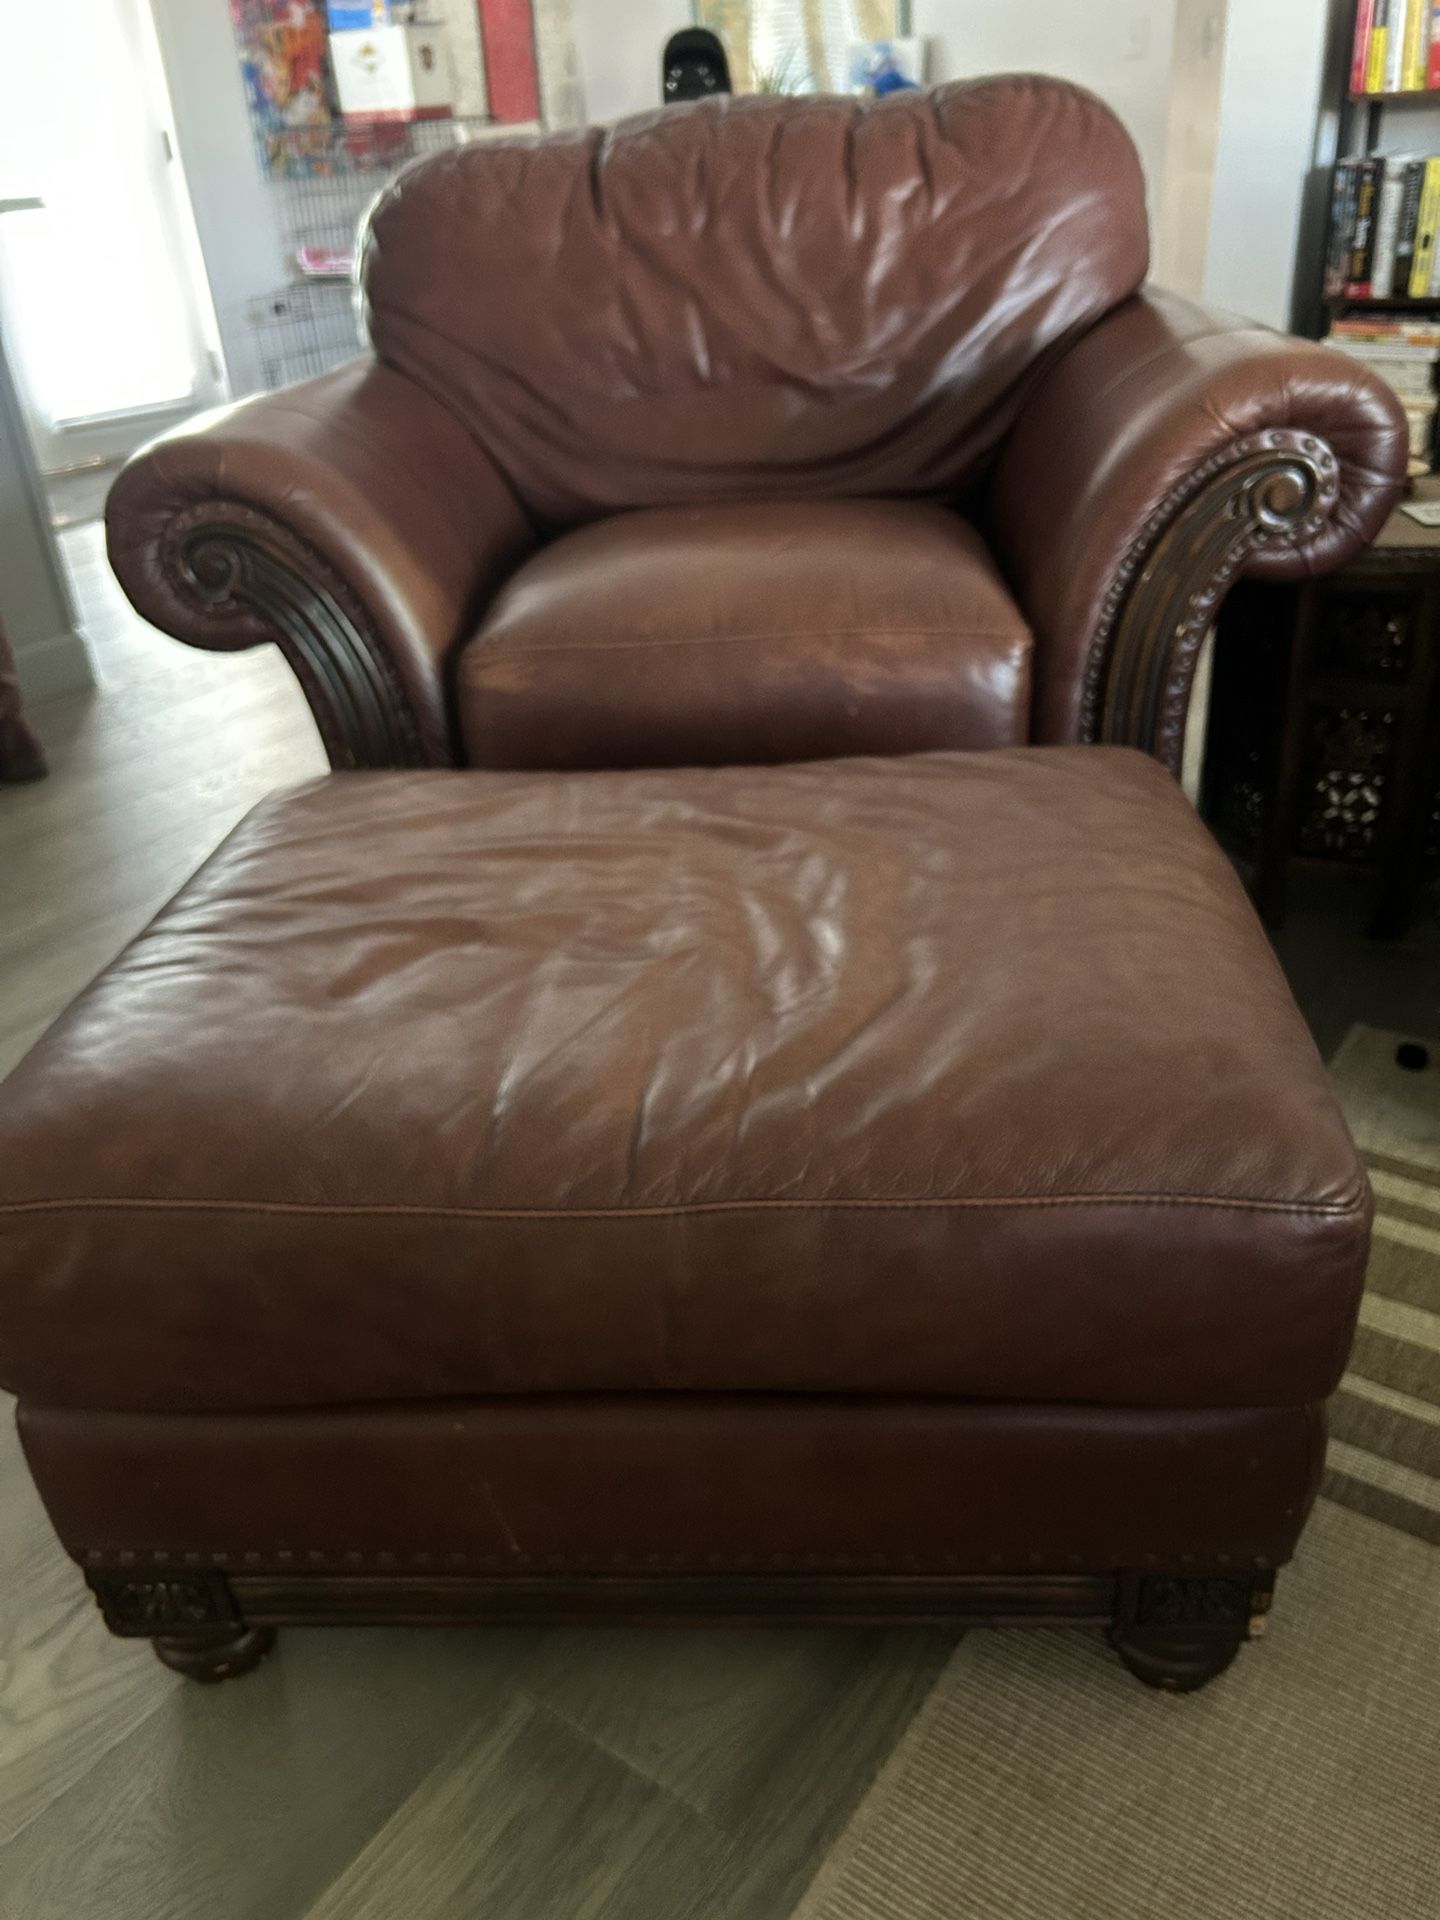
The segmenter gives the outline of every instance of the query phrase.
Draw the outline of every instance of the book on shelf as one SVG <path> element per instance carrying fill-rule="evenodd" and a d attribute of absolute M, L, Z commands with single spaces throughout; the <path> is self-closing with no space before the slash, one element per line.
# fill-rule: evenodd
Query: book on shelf
<path fill-rule="evenodd" d="M 1427 68 L 1428 48 L 1427 43 L 1430 26 L 1430 0 L 1407 0 L 1405 7 L 1405 34 L 1400 53 L 1400 93 L 1416 94 L 1425 88 L 1425 72 Z"/>
<path fill-rule="evenodd" d="M 1425 163 L 1422 157 L 1408 157 L 1399 168 L 1401 187 L 1392 273 L 1386 295 L 1408 291 L 1412 270 L 1420 202 L 1424 183 Z M 1389 178 L 1389 166 L 1387 162 L 1387 183 Z"/>
<path fill-rule="evenodd" d="M 1435 255 L 1436 223 L 1440 216 L 1440 156 L 1426 159 L 1417 218 L 1411 273 L 1408 292 L 1411 299 L 1426 299 L 1433 291 Z"/>
<path fill-rule="evenodd" d="M 1427 407 L 1434 403 L 1433 379 L 1437 348 L 1331 338 L 1331 344 L 1372 368 L 1389 384 L 1407 406 Z"/>
<path fill-rule="evenodd" d="M 1354 209 L 1349 241 L 1349 257 L 1344 288 L 1345 298 L 1366 299 L 1372 297 L 1371 270 L 1374 252 L 1376 199 L 1378 188 L 1385 171 L 1385 161 L 1372 157 L 1360 159 L 1357 168 Z"/>
<path fill-rule="evenodd" d="M 1338 300 L 1344 293 L 1349 254 L 1349 236 L 1353 214 L 1354 179 L 1357 162 L 1350 158 L 1342 158 L 1336 164 L 1332 184 L 1330 219 L 1326 245 L 1322 292 L 1326 300 Z"/>
<path fill-rule="evenodd" d="M 1440 353 L 1440 320 L 1421 319 L 1410 315 L 1338 316 L 1331 324 L 1327 337 L 1333 342 L 1341 341 L 1391 349 L 1402 348 L 1433 354 Z"/>
<path fill-rule="evenodd" d="M 1371 19 L 1367 39 L 1365 91 L 1374 93 L 1383 91 L 1383 86 L 1388 46 L 1388 15 L 1390 0 L 1372 0 Z"/>
<path fill-rule="evenodd" d="M 1349 81 L 1351 93 L 1389 94 L 1440 89 L 1440 0 L 1358 0 Z"/>
<path fill-rule="evenodd" d="M 1390 0 L 1388 33 L 1382 91 L 1389 93 L 1401 92 L 1404 87 L 1405 53 L 1409 16 L 1416 8 L 1416 0 Z"/>
<path fill-rule="evenodd" d="M 1370 297 L 1378 299 L 1392 296 L 1397 286 L 1396 271 L 1399 225 L 1407 171 L 1406 165 L 1397 157 L 1385 159 L 1380 168 L 1380 180 L 1375 202 L 1372 257 L 1370 267 L 1368 292 Z"/>
<path fill-rule="evenodd" d="M 1367 90 L 1369 39 L 1373 15 L 1373 0 L 1359 0 L 1355 26 L 1350 81 L 1350 92 L 1361 93 Z"/>
<path fill-rule="evenodd" d="M 1347 156 L 1337 163 L 1332 190 L 1330 222 L 1325 255 L 1323 295 L 1331 302 L 1405 299 L 1440 301 L 1440 156 L 1399 154 L 1388 156 Z"/>
<path fill-rule="evenodd" d="M 1425 320 L 1403 315 L 1341 316 L 1332 323 L 1327 344 L 1348 354 L 1388 384 L 1400 400 L 1407 418 L 1411 473 L 1431 470 L 1437 408 L 1436 367 L 1440 360 L 1440 320 Z"/>

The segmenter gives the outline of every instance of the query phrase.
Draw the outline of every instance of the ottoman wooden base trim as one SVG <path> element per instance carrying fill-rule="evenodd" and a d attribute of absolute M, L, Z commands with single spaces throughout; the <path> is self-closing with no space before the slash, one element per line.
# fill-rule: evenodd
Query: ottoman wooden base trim
<path fill-rule="evenodd" d="M 314 1625 L 505 1625 L 756 1626 L 1103 1627 L 1130 1671 L 1149 1684 L 1173 1691 L 1191 1690 L 1227 1667 L 1244 1640 L 1261 1632 L 1273 1590 L 1273 1574 L 1215 1575 L 1122 1572 L 1113 1576 L 709 1575 L 591 1576 L 235 1575 L 206 1571 L 151 1577 L 123 1572 L 86 1574 L 109 1628 L 124 1637 L 151 1637 L 164 1664 L 197 1679 L 217 1679 L 248 1670 L 270 1649 L 276 1627 Z"/>

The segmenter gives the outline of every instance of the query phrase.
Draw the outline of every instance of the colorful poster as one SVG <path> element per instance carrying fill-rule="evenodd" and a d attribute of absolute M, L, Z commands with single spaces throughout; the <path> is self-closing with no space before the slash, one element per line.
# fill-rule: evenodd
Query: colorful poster
<path fill-rule="evenodd" d="M 240 54 L 248 102 L 263 166 L 274 175 L 304 175 L 328 170 L 330 135 L 337 111 L 328 59 L 326 0 L 230 0 L 233 23 Z"/>

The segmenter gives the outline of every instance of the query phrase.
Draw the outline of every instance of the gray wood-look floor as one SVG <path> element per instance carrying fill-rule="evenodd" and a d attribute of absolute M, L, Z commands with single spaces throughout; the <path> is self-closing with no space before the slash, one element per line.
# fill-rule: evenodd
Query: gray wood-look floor
<path fill-rule="evenodd" d="M 268 792 L 325 771 L 325 758 L 298 686 L 274 649 L 222 656 L 184 648 L 148 627 L 131 613 L 105 560 L 101 526 L 94 521 L 64 533 L 62 543 L 101 680 L 95 692 L 47 704 L 32 716 L 52 762 L 52 777 L 29 787 L 0 787 L 0 1074 L 8 1070 L 58 1012 L 150 917 L 249 808 Z"/>
<path fill-rule="evenodd" d="M 291 1632 L 261 1670 L 232 1685 L 203 1690 L 164 1671 L 144 1645 L 111 1640 L 44 1519 L 0 1395 L 0 1920 L 322 1920 L 395 1915 L 409 1920 L 776 1919 L 786 1915 L 938 1672 L 951 1643 L 923 1633 Z M 100 691 L 34 715 L 52 759 L 52 778 L 32 788 L 0 788 L 0 1074 L 265 792 L 324 770 L 324 759 L 302 699 L 279 656 L 195 654 L 154 633 L 131 615 L 105 565 L 98 525 L 69 530 L 63 540 L 101 668 Z"/>

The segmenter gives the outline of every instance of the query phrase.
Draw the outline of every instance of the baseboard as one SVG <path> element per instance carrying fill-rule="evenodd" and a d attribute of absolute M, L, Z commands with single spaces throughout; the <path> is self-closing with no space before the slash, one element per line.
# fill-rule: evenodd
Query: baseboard
<path fill-rule="evenodd" d="M 40 641 L 24 640 L 12 636 L 21 688 L 28 707 L 36 707 L 49 700 L 88 690 L 97 683 L 88 643 L 82 631 L 64 630 Z"/>

